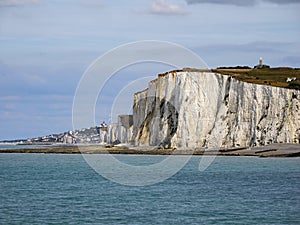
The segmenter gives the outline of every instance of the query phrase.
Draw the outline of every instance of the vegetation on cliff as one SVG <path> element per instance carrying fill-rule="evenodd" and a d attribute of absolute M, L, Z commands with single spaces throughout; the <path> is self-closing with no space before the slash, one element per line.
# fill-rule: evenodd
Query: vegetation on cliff
<path fill-rule="evenodd" d="M 275 68 L 267 68 L 255 69 L 239 67 L 218 67 L 217 69 L 213 69 L 212 71 L 218 73 L 231 76 L 241 81 L 258 84 L 268 85 L 278 87 L 288 88 L 293 89 L 300 90 L 300 69 L 298 68 L 281 67 Z M 287 81 L 292 78 L 297 78 L 290 81 Z"/>

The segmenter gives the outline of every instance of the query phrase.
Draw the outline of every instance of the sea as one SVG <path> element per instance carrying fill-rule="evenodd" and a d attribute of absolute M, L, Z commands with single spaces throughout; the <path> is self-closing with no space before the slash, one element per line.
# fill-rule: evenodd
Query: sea
<path fill-rule="evenodd" d="M 148 186 L 125 186 L 106 179 L 93 170 L 80 154 L 35 154 L 1 153 L 0 158 L 0 224 L 134 224 L 148 225 L 153 224 L 218 224 L 222 225 L 247 224 L 300 224 L 300 158 L 271 158 L 218 156 L 206 170 L 199 172 L 199 163 L 202 156 L 193 156 L 185 166 L 176 174 L 163 182 Z M 167 156 L 149 155 L 118 155 L 117 158 L 123 162 L 138 162 L 142 164 L 153 164 L 162 160 Z"/>

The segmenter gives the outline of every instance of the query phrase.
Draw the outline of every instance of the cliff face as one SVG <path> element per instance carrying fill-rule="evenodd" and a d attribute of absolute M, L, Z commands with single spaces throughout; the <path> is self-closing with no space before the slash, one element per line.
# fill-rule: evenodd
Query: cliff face
<path fill-rule="evenodd" d="M 210 148 L 219 147 L 258 146 L 273 143 L 300 143 L 300 91 L 241 82 L 229 76 L 221 75 L 210 72 L 194 72 L 190 71 L 182 72 L 177 71 L 161 75 L 155 80 L 149 83 L 148 89 L 135 94 L 133 112 L 133 138 L 136 145 L 148 145 L 189 149 L 206 147 Z"/>
<path fill-rule="evenodd" d="M 108 126 L 106 131 L 104 132 L 100 132 L 100 141 L 103 143 L 116 143 L 114 144 L 121 143 L 127 143 L 131 141 L 133 126 L 133 120 L 132 115 L 119 115 L 118 118 L 118 123 L 115 123 Z"/>

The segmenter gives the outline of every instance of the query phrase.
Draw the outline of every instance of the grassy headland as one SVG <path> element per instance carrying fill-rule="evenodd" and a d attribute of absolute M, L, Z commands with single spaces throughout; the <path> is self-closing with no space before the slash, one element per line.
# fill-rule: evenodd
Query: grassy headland
<path fill-rule="evenodd" d="M 293 89 L 300 90 L 300 69 L 298 68 L 281 67 L 275 68 L 265 68 L 257 69 L 237 67 L 220 67 L 211 71 L 218 73 L 231 76 L 241 81 L 251 83 L 267 85 L 278 87 L 288 88 Z M 297 79 L 289 82 L 287 81 L 288 78 L 295 78 Z"/>

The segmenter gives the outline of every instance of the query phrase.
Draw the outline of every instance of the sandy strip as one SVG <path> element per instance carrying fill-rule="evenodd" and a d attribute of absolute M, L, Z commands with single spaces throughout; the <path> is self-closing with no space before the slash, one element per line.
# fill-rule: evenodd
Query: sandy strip
<path fill-rule="evenodd" d="M 51 146 L 44 148 L 36 148 L 10 149 L 4 149 L 0 150 L 0 153 L 32 153 L 55 154 L 130 154 L 153 155 L 191 155 L 189 154 L 198 155 L 207 155 L 230 156 L 247 156 L 270 157 L 300 157 L 300 144 L 273 144 L 267 146 L 252 148 L 238 148 L 215 150 L 206 150 L 202 149 L 198 150 L 184 150 L 160 149 L 153 147 L 142 147 L 144 148 L 134 147 L 130 148 L 123 146 L 111 146 L 89 145 L 86 146 L 82 145 L 78 147 L 77 145 L 71 146 Z"/>

